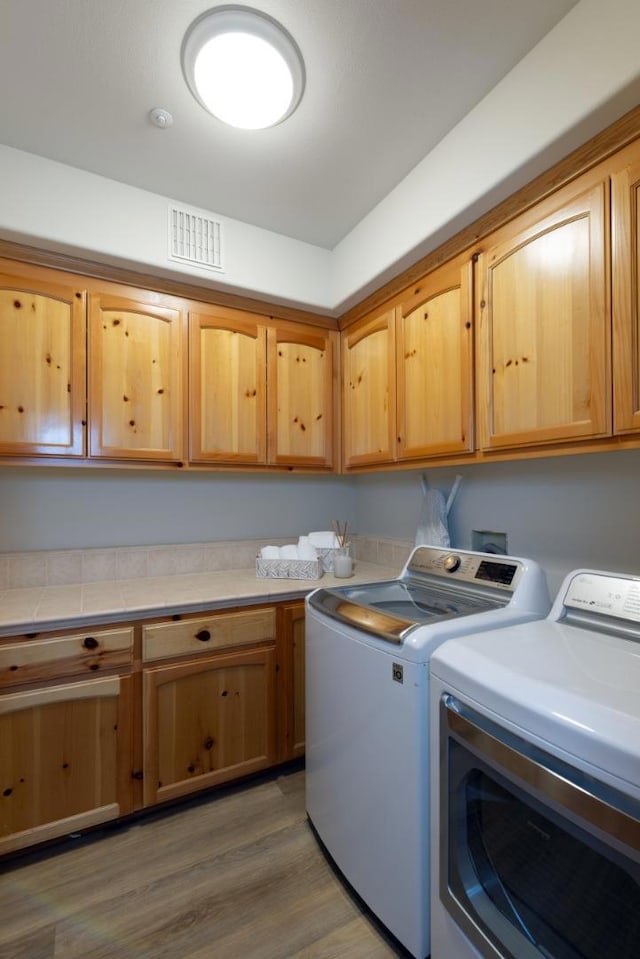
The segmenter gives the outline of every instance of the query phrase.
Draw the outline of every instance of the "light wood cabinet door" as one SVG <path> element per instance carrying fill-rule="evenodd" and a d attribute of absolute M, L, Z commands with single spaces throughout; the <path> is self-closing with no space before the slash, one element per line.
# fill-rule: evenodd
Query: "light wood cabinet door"
<path fill-rule="evenodd" d="M 241 311 L 222 308 L 211 311 L 190 313 L 190 457 L 193 462 L 259 465 L 266 463 L 266 328 L 261 318 Z"/>
<path fill-rule="evenodd" d="M 421 459 L 473 450 L 473 389 L 472 266 L 470 257 L 448 264 L 426 277 L 400 306 L 397 313 L 397 373 L 398 459 Z"/>
<path fill-rule="evenodd" d="M 278 739 L 279 761 L 284 761 L 303 756 L 305 752 L 305 606 L 303 602 L 282 605 L 279 610 L 278 659 L 280 668 L 278 674 L 280 685 L 278 692 L 279 698 L 279 722 Z"/>
<path fill-rule="evenodd" d="M 334 433 L 337 360 L 337 334 L 317 328 L 306 328 L 297 324 L 281 324 L 268 329 L 268 460 L 270 464 L 308 467 L 331 468 L 334 461 Z"/>
<path fill-rule="evenodd" d="M 85 329 L 86 293 L 80 285 L 73 285 L 72 279 L 44 270 L 23 268 L 19 272 L 0 272 L 0 455 L 83 456 L 85 452 Z"/>
<path fill-rule="evenodd" d="M 612 175 L 612 260 L 613 362 L 614 432 L 619 433 L 631 433 L 640 431 L 640 180 L 640 144 L 633 144 L 616 160 L 623 166 Z"/>
<path fill-rule="evenodd" d="M 146 805 L 174 798 L 267 768 L 276 762 L 275 667 L 275 645 L 262 648 L 219 654 L 183 663 L 149 668 L 144 671 L 144 801 Z"/>
<path fill-rule="evenodd" d="M 393 462 L 395 458 L 396 402 L 395 365 L 395 310 L 390 310 L 382 314 L 366 318 L 346 330 L 342 337 L 343 383 L 343 434 L 344 448 L 343 463 L 345 468 Z"/>
<path fill-rule="evenodd" d="M 114 819 L 131 811 L 131 678 L 114 677 L 0 695 L 0 854 Z"/>
<path fill-rule="evenodd" d="M 608 435 L 611 430 L 610 399 L 610 322 L 607 287 L 608 185 L 601 176 L 591 183 L 583 178 L 500 230 L 478 261 L 477 310 L 479 325 L 478 407 L 481 449 L 495 449 L 553 443 Z"/>
<path fill-rule="evenodd" d="M 182 311 L 162 296 L 150 294 L 148 300 L 143 294 L 127 296 L 107 292 L 90 294 L 89 333 L 89 391 L 90 457 L 120 460 L 182 462 L 185 414 L 183 364 L 185 359 L 186 329 Z"/>

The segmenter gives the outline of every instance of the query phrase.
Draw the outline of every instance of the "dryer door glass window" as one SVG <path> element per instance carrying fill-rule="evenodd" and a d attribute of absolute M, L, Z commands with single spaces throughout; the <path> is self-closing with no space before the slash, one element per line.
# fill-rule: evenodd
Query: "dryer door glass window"
<path fill-rule="evenodd" d="M 599 831 L 589 831 L 539 796 L 535 796 L 451 737 L 448 746 L 449 777 L 447 831 L 447 861 L 443 871 L 448 880 L 440 892 L 447 907 L 466 929 L 484 956 L 523 959 L 636 959 L 640 956 L 640 866 L 637 855 L 614 841 L 610 845 Z"/>

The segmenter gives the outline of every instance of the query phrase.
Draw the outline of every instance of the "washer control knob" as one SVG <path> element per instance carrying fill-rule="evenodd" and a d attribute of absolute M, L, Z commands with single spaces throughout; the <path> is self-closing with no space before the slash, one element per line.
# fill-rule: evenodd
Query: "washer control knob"
<path fill-rule="evenodd" d="M 451 573 L 456 571 L 460 567 L 461 561 L 461 557 L 455 554 L 450 554 L 445 558 L 444 563 L 444 567 L 446 571 Z"/>

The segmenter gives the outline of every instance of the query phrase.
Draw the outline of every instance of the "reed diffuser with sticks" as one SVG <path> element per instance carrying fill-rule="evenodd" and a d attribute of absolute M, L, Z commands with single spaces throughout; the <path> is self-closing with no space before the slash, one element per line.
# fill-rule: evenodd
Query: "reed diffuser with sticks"
<path fill-rule="evenodd" d="M 340 521 L 334 519 L 333 524 L 333 530 L 338 544 L 338 548 L 343 549 L 347 548 L 350 544 L 348 538 L 348 521 L 345 521 L 344 526 L 341 525 Z"/>
<path fill-rule="evenodd" d="M 347 578 L 351 576 L 353 567 L 352 560 L 349 551 L 350 543 L 348 537 L 348 522 L 345 521 L 344 526 L 337 520 L 333 520 L 333 528 L 338 546 L 338 551 L 334 558 L 334 576 L 338 578 Z"/>

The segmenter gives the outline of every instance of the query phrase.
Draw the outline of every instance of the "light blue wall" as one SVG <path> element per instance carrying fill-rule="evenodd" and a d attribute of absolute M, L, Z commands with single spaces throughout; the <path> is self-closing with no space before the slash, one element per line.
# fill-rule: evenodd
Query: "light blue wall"
<path fill-rule="evenodd" d="M 351 477 L 268 475 L 215 473 L 183 474 L 143 471 L 4 468 L 0 472 L 0 551 L 162 544 L 295 536 L 308 530 L 330 528 L 332 519 L 348 520 L 355 534 L 413 541 L 422 501 L 420 471 L 404 471 Z M 551 589 L 555 591 L 566 571 L 583 566 L 640 573 L 640 450 L 477 465 L 454 469 L 424 470 L 431 485 L 447 492 L 458 472 L 464 477 L 449 517 L 452 545 L 469 549 L 473 529 L 505 530 L 510 553 L 537 559 L 547 570 Z"/>
<path fill-rule="evenodd" d="M 425 471 L 429 484 L 447 493 L 458 472 L 463 478 L 449 517 L 452 545 L 470 549 L 473 529 L 489 529 L 507 532 L 509 553 L 538 560 L 546 568 L 552 590 L 556 590 L 567 571 L 582 566 L 640 573 L 640 450 L 477 465 L 454 470 L 434 469 Z M 356 530 L 376 536 L 414 539 L 422 500 L 420 471 L 360 476 L 356 482 Z"/>
<path fill-rule="evenodd" d="M 351 484 L 339 478 L 220 473 L 182 474 L 145 471 L 70 469 L 8 469 L 0 470 L 0 551 L 167 544 L 297 536 L 310 530 L 331 528 L 332 518 L 348 519 L 354 513 L 354 492 Z"/>

